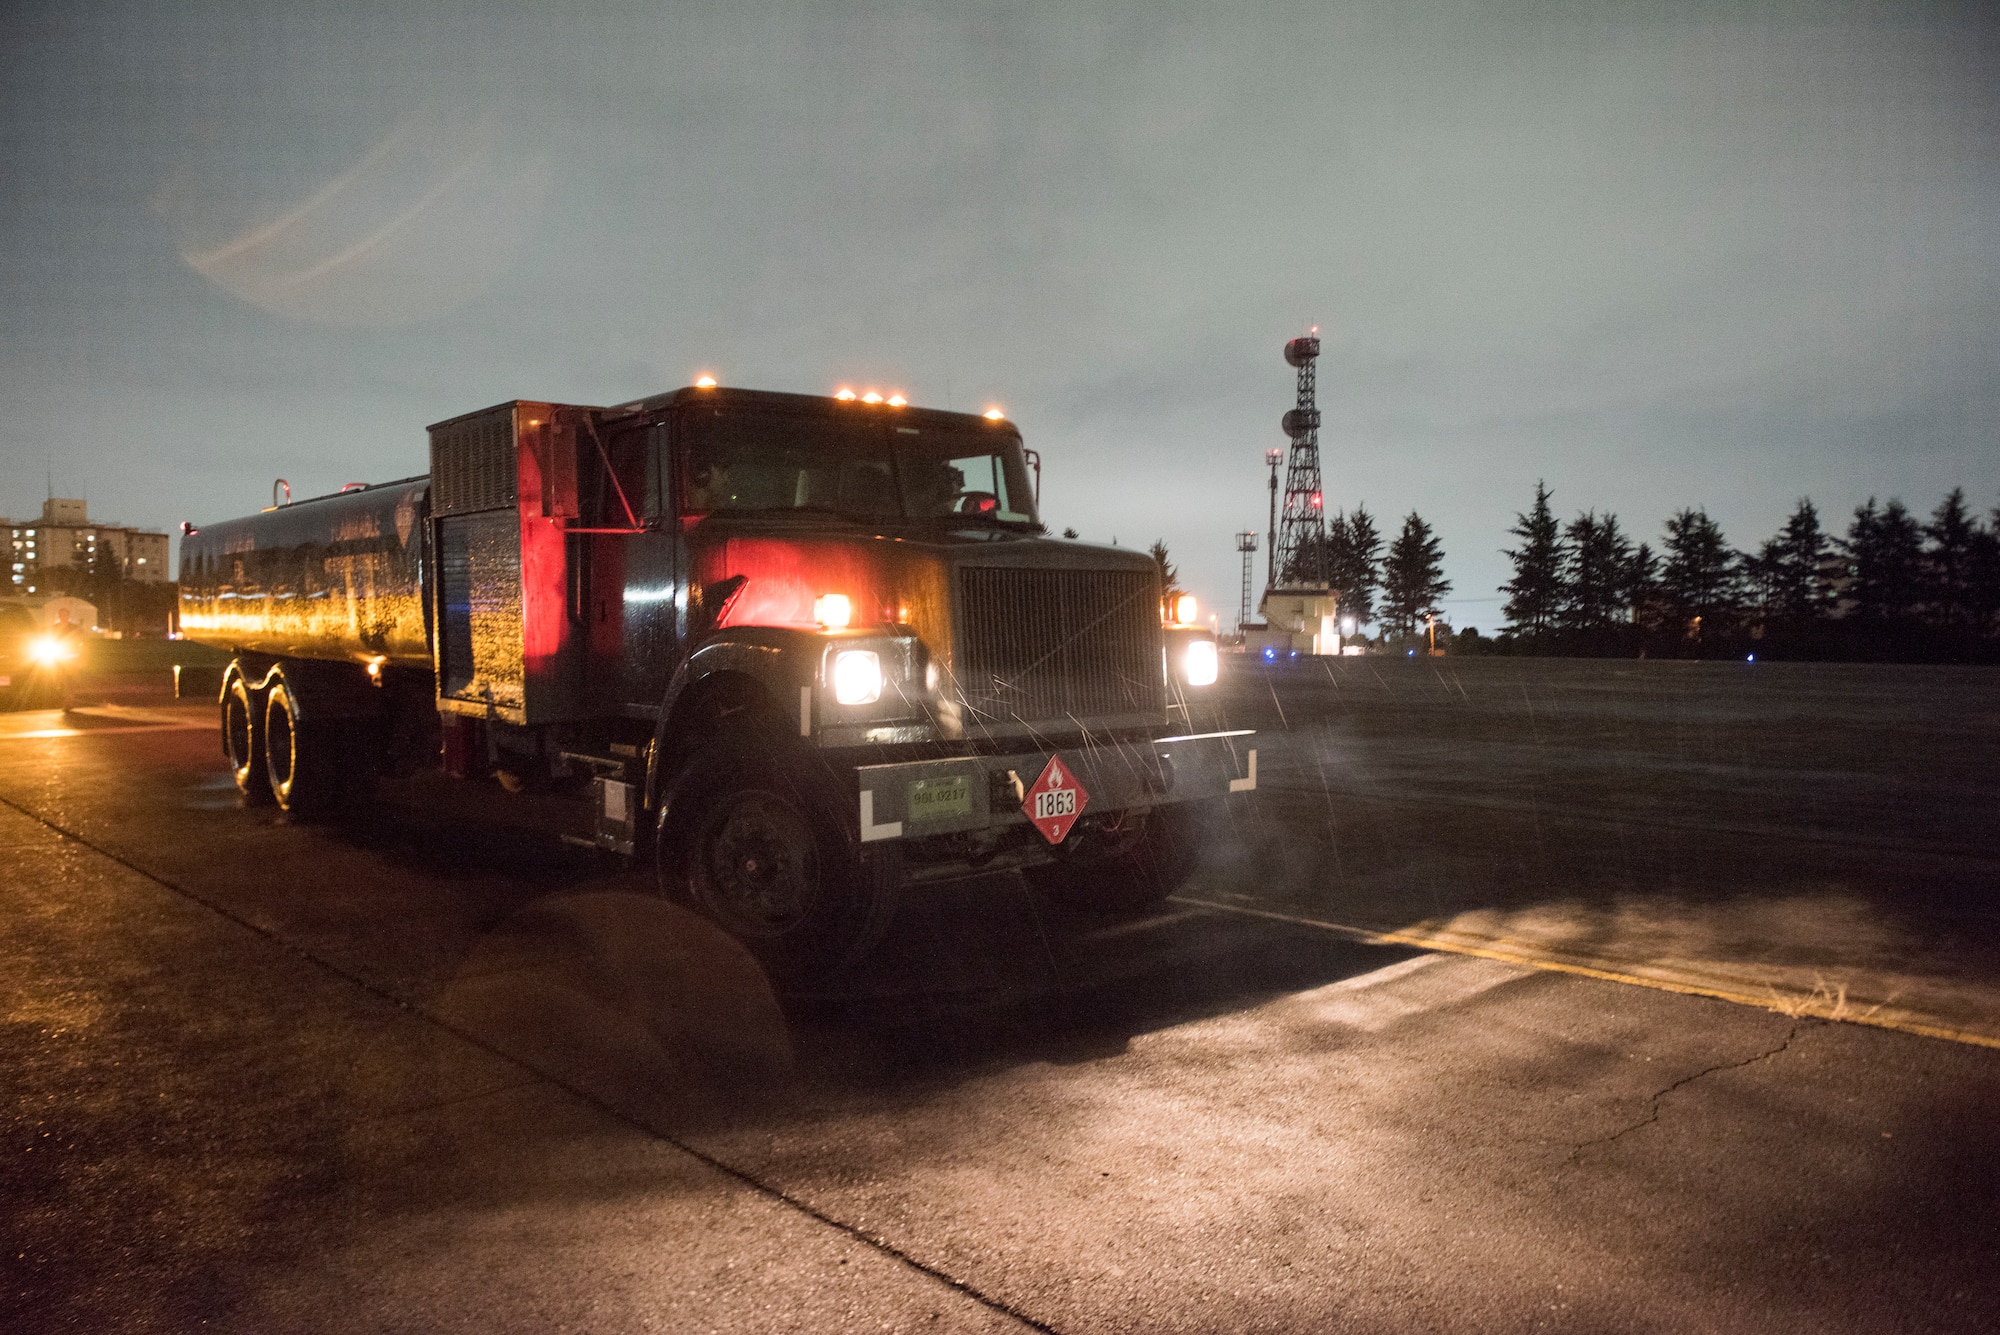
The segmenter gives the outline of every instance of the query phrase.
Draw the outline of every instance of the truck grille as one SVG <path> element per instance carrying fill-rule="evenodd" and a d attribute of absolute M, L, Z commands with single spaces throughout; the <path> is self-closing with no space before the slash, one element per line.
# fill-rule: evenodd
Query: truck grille
<path fill-rule="evenodd" d="M 974 720 L 1087 718 L 1157 712 L 1164 706 L 1157 578 L 1144 571 L 1093 571 L 968 567 L 958 572 L 962 656 L 957 666 L 958 683 Z"/>

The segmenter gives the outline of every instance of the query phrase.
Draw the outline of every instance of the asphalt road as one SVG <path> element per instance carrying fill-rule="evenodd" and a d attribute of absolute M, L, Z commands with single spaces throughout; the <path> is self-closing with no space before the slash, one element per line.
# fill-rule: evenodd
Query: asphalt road
<path fill-rule="evenodd" d="M 1993 1329 L 2000 1306 L 2000 985 L 1994 768 L 2000 676 L 1919 669 L 1365 660 L 1230 677 L 1229 718 L 1264 729 L 1261 792 L 1240 804 L 1185 898 L 1136 924 L 1077 916 L 1000 877 L 922 896 L 847 992 L 779 999 L 743 953 L 615 867 L 535 834 L 535 799 L 426 778 L 391 788 L 367 820 L 305 825 L 237 807 L 204 709 L 146 702 L 0 718 L 0 1054 L 8 1132 L 0 1156 L 0 1331 L 229 1330 L 1891 1331 Z"/>

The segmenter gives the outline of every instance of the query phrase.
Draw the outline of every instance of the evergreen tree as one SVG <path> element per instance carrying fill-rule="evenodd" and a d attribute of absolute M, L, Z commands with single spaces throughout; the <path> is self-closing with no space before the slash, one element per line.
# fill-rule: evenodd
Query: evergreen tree
<path fill-rule="evenodd" d="M 1514 562 L 1514 577 L 1500 588 L 1508 597 L 1502 609 L 1512 631 L 1519 635 L 1538 636 L 1552 630 L 1562 604 L 1564 552 L 1559 523 L 1549 507 L 1550 493 L 1544 482 L 1538 481 L 1534 505 L 1529 512 L 1517 515 L 1517 524 L 1508 531 L 1523 541 L 1521 547 L 1503 552 Z"/>
<path fill-rule="evenodd" d="M 1781 531 L 1764 544 L 1757 564 L 1763 586 L 1761 599 L 1767 615 L 1801 624 L 1824 614 L 1827 594 L 1819 576 L 1820 564 L 1829 547 L 1829 539 L 1821 529 L 1815 507 L 1810 500 L 1802 497 Z"/>
<path fill-rule="evenodd" d="M 1995 508 L 1986 526 L 1976 529 L 1973 536 L 1970 562 L 1972 623 L 1975 633 L 1989 636 L 2000 632 L 2000 574 L 2000 508 Z"/>
<path fill-rule="evenodd" d="M 1873 497 L 1856 510 L 1846 539 L 1841 544 L 1850 560 L 1851 580 L 1847 593 L 1857 618 L 1881 628 L 1889 626 L 1908 627 L 1925 593 L 1925 567 L 1921 527 L 1898 499 L 1893 498 L 1878 511 Z"/>
<path fill-rule="evenodd" d="M 1435 537 L 1430 526 L 1413 510 L 1406 518 L 1398 537 L 1391 543 L 1383 570 L 1384 624 L 1408 634 L 1416 632 L 1418 623 L 1441 612 L 1441 600 L 1453 586 L 1443 578 L 1441 542 Z"/>
<path fill-rule="evenodd" d="M 1624 577 L 1623 597 L 1633 623 L 1645 627 L 1657 627 L 1662 619 L 1659 604 L 1659 561 L 1648 543 L 1641 542 L 1634 549 L 1628 562 Z"/>
<path fill-rule="evenodd" d="M 1928 541 L 1924 565 L 1925 586 L 1923 602 L 1932 622 L 1950 631 L 1963 632 L 1974 628 L 1977 615 L 1975 588 L 1975 553 L 1979 543 L 1979 522 L 1967 513 L 1962 488 L 1954 488 L 1936 510 L 1923 532 Z"/>
<path fill-rule="evenodd" d="M 1175 598 L 1183 592 L 1178 583 L 1178 570 L 1169 558 L 1168 548 L 1163 539 L 1159 539 L 1150 547 L 1150 553 L 1158 566 L 1163 600 L 1170 606 Z"/>
<path fill-rule="evenodd" d="M 1720 527 L 1699 507 L 1682 509 L 1666 521 L 1659 585 L 1663 600 L 1675 624 L 1691 638 L 1707 640 L 1723 630 L 1738 606 L 1740 561 L 1736 553 L 1729 548 Z"/>
<path fill-rule="evenodd" d="M 1352 514 L 1338 514 L 1329 522 L 1326 569 L 1329 580 L 1339 597 L 1339 614 L 1344 618 L 1352 617 L 1357 626 L 1374 620 L 1374 595 L 1380 584 L 1380 534 L 1364 505 L 1357 505 Z"/>
<path fill-rule="evenodd" d="M 1597 517 L 1593 510 L 1580 515 L 1566 527 L 1563 594 L 1557 620 L 1567 630 L 1589 633 L 1604 631 L 1616 623 L 1629 604 L 1627 590 L 1633 551 L 1614 514 Z"/>

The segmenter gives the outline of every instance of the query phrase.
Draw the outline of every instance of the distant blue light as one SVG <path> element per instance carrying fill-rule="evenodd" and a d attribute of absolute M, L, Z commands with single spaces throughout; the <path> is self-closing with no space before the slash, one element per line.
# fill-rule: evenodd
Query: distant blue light
<path fill-rule="evenodd" d="M 1414 649 L 1406 650 L 1406 656 L 1414 656 Z"/>
<path fill-rule="evenodd" d="M 1756 657 L 1754 653 L 1747 655 L 1746 661 L 1752 663 L 1756 662 Z"/>
<path fill-rule="evenodd" d="M 1263 651 L 1263 656 L 1266 662 L 1274 662 L 1276 658 L 1276 652 L 1274 647 L 1267 646 Z"/>
<path fill-rule="evenodd" d="M 1289 654 L 1290 658 L 1295 660 L 1298 656 L 1298 652 L 1296 649 L 1292 649 Z"/>

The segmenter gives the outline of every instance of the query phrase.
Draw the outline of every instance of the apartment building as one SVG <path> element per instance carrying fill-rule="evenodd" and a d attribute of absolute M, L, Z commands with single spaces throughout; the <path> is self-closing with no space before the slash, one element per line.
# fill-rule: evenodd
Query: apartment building
<path fill-rule="evenodd" d="M 52 572 L 59 571 L 99 575 L 118 574 L 136 583 L 153 584 L 169 582 L 169 541 L 167 533 L 92 522 L 82 499 L 52 498 L 45 502 L 40 519 L 0 519 L 0 535 L 5 535 L 8 580 L 0 588 L 17 595 L 44 592 Z"/>

